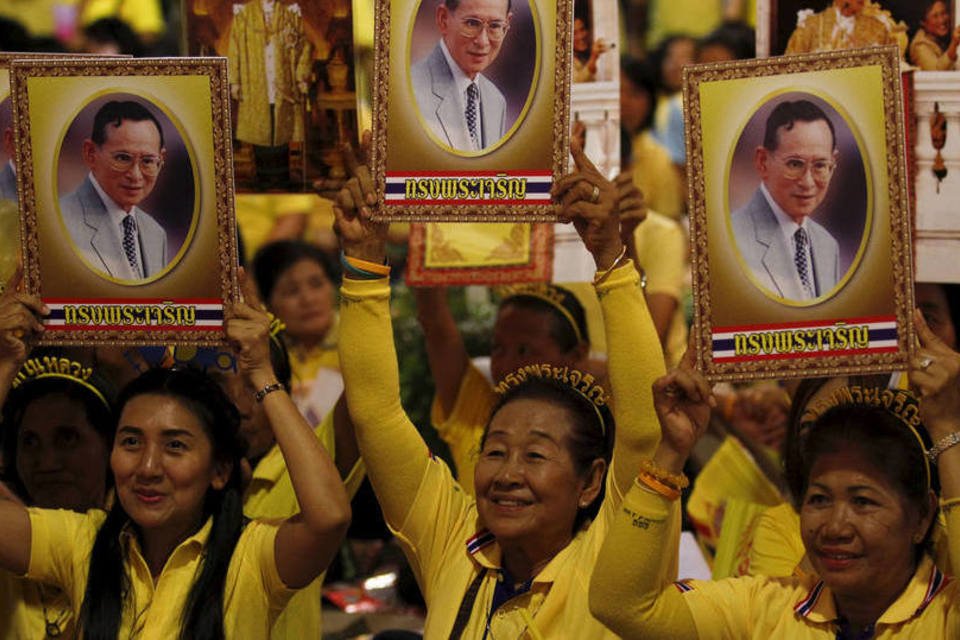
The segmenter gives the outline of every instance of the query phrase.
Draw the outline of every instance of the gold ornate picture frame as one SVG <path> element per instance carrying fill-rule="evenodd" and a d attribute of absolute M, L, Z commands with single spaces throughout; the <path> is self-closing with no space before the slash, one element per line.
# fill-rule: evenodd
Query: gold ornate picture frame
<path fill-rule="evenodd" d="M 375 72 L 372 164 L 379 196 L 375 216 L 382 220 L 503 222 L 555 220 L 557 210 L 550 197 L 551 184 L 565 171 L 568 157 L 572 0 L 513 0 L 507 21 L 486 17 L 478 20 L 464 13 L 463 5 L 453 12 L 433 0 L 377 0 L 375 30 Z M 476 90 L 457 91 L 455 71 L 465 79 L 474 74 Z M 482 43 L 472 61 L 464 50 L 469 41 Z M 486 34 L 470 35 L 476 29 L 486 30 Z"/>
<path fill-rule="evenodd" d="M 21 240 L 26 291 L 39 296 L 51 310 L 41 344 L 222 344 L 224 309 L 238 298 L 236 228 L 233 212 L 233 179 L 226 61 L 221 58 L 14 60 L 11 75 L 21 213 Z"/>
<path fill-rule="evenodd" d="M 16 148 L 9 154 L 3 138 L 8 130 L 13 133 L 13 107 L 10 90 L 10 65 L 14 59 L 51 59 L 69 57 L 92 57 L 75 54 L 51 54 L 0 52 L 0 293 L 2 293 L 6 283 L 15 270 L 20 258 L 18 195 L 14 168 L 16 163 Z"/>
<path fill-rule="evenodd" d="M 904 370 L 914 345 L 911 235 L 905 162 L 901 80 L 896 46 L 695 66 L 683 71 L 695 312 L 694 337 L 700 368 L 710 380 L 805 377 Z"/>
<path fill-rule="evenodd" d="M 553 226 L 545 223 L 519 223 L 411 223 L 406 281 L 409 286 L 497 285 L 550 281 L 552 272 L 553 248 Z"/>

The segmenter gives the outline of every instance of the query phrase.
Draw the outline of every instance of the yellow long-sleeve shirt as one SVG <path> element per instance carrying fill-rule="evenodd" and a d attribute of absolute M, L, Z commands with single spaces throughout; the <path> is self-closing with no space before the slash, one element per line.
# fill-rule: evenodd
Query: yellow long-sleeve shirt
<path fill-rule="evenodd" d="M 623 638 L 717 639 L 786 638 L 793 640 L 835 640 L 838 615 L 830 589 L 815 576 L 781 577 L 750 576 L 713 581 L 687 581 L 673 584 L 669 569 L 676 556 L 680 506 L 635 484 L 627 495 L 596 564 L 591 584 L 590 599 L 592 612 Z M 948 578 L 925 556 L 907 587 L 876 623 L 875 640 L 890 640 L 894 638 L 960 638 L 960 582 Z M 953 509 L 947 527 L 960 532 L 960 513 Z"/>
<path fill-rule="evenodd" d="M 469 585 L 482 575 L 463 638 L 481 638 L 486 627 L 501 558 L 496 539 L 482 528 L 474 500 L 463 492 L 444 464 L 431 456 L 400 405 L 399 380 L 390 323 L 389 288 L 386 279 L 367 281 L 345 280 L 342 288 L 340 357 L 349 406 L 363 457 L 388 524 L 395 531 L 414 570 L 427 603 L 425 638 L 448 637 Z M 505 603 L 490 619 L 490 638 L 611 638 L 615 637 L 588 613 L 586 591 L 593 562 L 641 458 L 649 457 L 659 441 L 659 428 L 652 408 L 651 383 L 664 372 L 659 342 L 637 284 L 637 272 L 630 263 L 614 271 L 599 289 L 609 353 L 609 375 L 615 397 L 616 438 L 614 459 L 607 481 L 607 492 L 598 517 L 586 527 L 535 577 L 530 591 Z"/>

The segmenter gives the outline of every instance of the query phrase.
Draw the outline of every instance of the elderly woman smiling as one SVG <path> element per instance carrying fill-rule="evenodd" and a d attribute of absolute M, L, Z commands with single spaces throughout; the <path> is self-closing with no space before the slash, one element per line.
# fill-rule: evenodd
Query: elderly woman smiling
<path fill-rule="evenodd" d="M 349 406 L 368 473 L 388 523 L 397 532 L 427 602 L 426 638 L 614 638 L 587 610 L 586 588 L 594 560 L 640 458 L 653 452 L 658 432 L 648 389 L 663 366 L 659 343 L 637 284 L 639 276 L 624 251 L 619 234 L 617 189 L 596 170 L 578 147 L 573 151 L 578 170 L 558 181 L 553 192 L 565 217 L 572 219 L 598 265 L 596 288 L 601 301 L 609 353 L 609 375 L 615 397 L 616 431 L 606 406 L 603 390 L 567 367 L 531 366 L 503 378 L 503 395 L 487 425 L 475 471 L 476 501 L 462 490 L 443 463 L 433 458 L 400 406 L 397 366 L 390 326 L 389 288 L 383 263 L 385 226 L 367 220 L 375 198 L 368 169 L 360 166 L 339 199 L 338 219 L 346 272 L 341 293 L 342 330 L 340 352 Z"/>
<path fill-rule="evenodd" d="M 952 556 L 956 557 L 960 491 L 960 431 L 960 358 L 935 336 L 916 313 L 922 349 L 909 375 L 921 402 L 922 426 L 917 414 L 892 391 L 880 388 L 838 393 L 835 405 L 820 415 L 804 434 L 793 486 L 799 506 L 803 542 L 816 575 L 783 578 L 755 577 L 673 583 L 668 574 L 674 565 L 679 513 L 677 503 L 683 462 L 708 422 L 710 390 L 703 379 L 688 365 L 660 379 L 654 384 L 655 401 L 664 436 L 652 462 L 644 466 L 608 538 L 591 581 L 591 610 L 624 638 L 772 638 L 863 640 L 875 638 L 960 638 L 960 584 L 945 577 L 925 552 L 937 509 L 934 480 L 939 476 Z M 927 452 L 923 438 L 924 424 L 934 444 Z"/>

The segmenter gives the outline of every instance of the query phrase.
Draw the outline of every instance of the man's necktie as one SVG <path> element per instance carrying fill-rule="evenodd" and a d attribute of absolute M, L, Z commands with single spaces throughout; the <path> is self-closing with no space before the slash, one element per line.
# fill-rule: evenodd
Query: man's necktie
<path fill-rule="evenodd" d="M 480 146 L 477 117 L 478 119 L 479 90 L 476 83 L 470 83 L 467 89 L 467 103 L 465 111 L 465 116 L 469 134 L 475 148 L 479 150 Z"/>
<path fill-rule="evenodd" d="M 140 276 L 140 268 L 137 256 L 136 246 L 137 238 L 137 231 L 134 219 L 131 214 L 127 214 L 122 220 L 124 234 L 122 244 L 128 261 L 134 274 Z"/>
<path fill-rule="evenodd" d="M 807 293 L 811 297 L 815 297 L 813 287 L 810 280 L 807 257 L 808 236 L 806 232 L 803 228 L 799 228 L 794 234 L 795 246 L 795 265 L 797 269 L 801 283 Z"/>

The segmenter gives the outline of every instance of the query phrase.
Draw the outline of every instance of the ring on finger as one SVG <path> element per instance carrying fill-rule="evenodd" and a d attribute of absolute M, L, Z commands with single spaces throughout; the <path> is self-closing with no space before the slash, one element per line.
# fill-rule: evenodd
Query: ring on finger
<path fill-rule="evenodd" d="M 14 338 L 19 339 L 21 339 L 24 335 L 24 331 L 20 328 L 16 328 L 11 330 L 11 334 Z"/>
<path fill-rule="evenodd" d="M 596 185 L 592 185 L 592 192 L 589 201 L 591 204 L 595 204 L 599 201 L 600 195 L 600 188 Z"/>
<path fill-rule="evenodd" d="M 926 356 L 922 356 L 918 363 L 918 368 L 922 370 L 926 370 L 934 361 L 933 357 L 924 355 Z"/>

